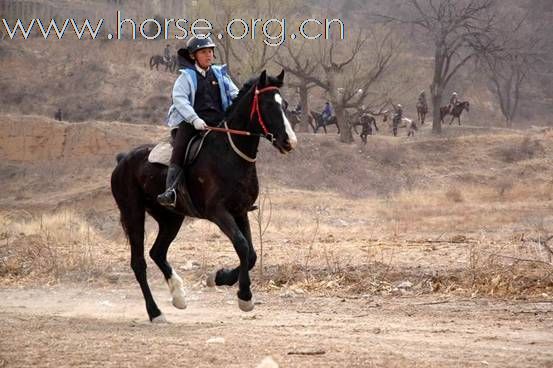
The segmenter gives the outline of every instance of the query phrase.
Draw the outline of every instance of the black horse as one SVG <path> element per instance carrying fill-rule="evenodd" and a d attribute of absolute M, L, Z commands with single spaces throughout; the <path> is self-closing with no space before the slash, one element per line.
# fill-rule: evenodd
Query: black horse
<path fill-rule="evenodd" d="M 417 103 L 416 107 L 418 119 L 418 123 L 419 122 L 421 126 L 424 125 L 426 116 L 428 112 L 428 106 L 420 103 Z"/>
<path fill-rule="evenodd" d="M 253 247 L 250 226 L 247 213 L 257 199 L 259 189 L 255 159 L 261 137 L 265 137 L 283 154 L 292 150 L 297 143 L 297 138 L 283 112 L 279 90 L 283 83 L 284 71 L 276 77 L 269 77 L 264 70 L 259 78 L 251 80 L 244 85 L 226 114 L 227 125 L 229 129 L 249 131 L 251 136 L 233 136 L 212 131 L 205 139 L 202 150 L 194 162 L 188 166 L 185 178 L 194 205 L 199 213 L 198 217 L 214 222 L 231 241 L 240 261 L 239 266 L 233 269 L 221 269 L 208 276 L 208 285 L 233 285 L 239 281 L 238 304 L 243 311 L 249 311 L 253 309 L 249 272 L 255 265 L 256 253 Z M 118 161 L 111 178 L 111 189 L 120 212 L 122 226 L 131 245 L 131 266 L 144 295 L 148 316 L 152 322 L 164 322 L 165 318 L 153 299 L 147 280 L 144 252 L 144 225 L 146 212 L 159 223 L 159 232 L 149 254 L 161 270 L 169 286 L 174 306 L 178 308 L 186 308 L 182 280 L 167 261 L 166 257 L 169 246 L 176 236 L 186 215 L 190 216 L 180 196 L 175 209 L 170 210 L 158 204 L 155 197 L 164 190 L 167 166 L 149 162 L 148 157 L 153 145 L 143 145 L 117 157 Z"/>
<path fill-rule="evenodd" d="M 373 135 L 373 125 L 375 132 L 379 130 L 374 117 L 366 113 L 361 113 L 357 121 L 351 124 L 354 130 L 360 137 L 363 143 L 367 145 L 367 138 L 369 135 Z M 360 134 L 357 130 L 357 125 L 362 127 Z"/>
<path fill-rule="evenodd" d="M 315 134 L 321 127 L 327 135 L 327 131 L 326 127 L 331 125 L 335 125 L 337 128 L 337 134 L 340 134 L 340 129 L 335 115 L 331 116 L 329 120 L 327 121 L 324 120 L 322 114 L 311 110 L 310 112 L 310 116 L 314 122 L 314 125 L 310 120 L 310 125 L 315 128 L 313 130 Z"/>
<path fill-rule="evenodd" d="M 442 125 L 444 122 L 444 118 L 448 115 L 452 115 L 452 118 L 449 124 L 450 126 L 456 117 L 458 120 L 459 125 L 461 125 L 461 122 L 460 117 L 464 109 L 465 110 L 466 108 L 467 112 L 468 112 L 470 108 L 470 104 L 468 101 L 464 101 L 456 104 L 450 111 L 450 107 L 448 106 L 444 106 L 440 108 L 440 118 Z"/>
<path fill-rule="evenodd" d="M 291 110 L 286 110 L 288 111 L 285 111 L 286 116 L 291 124 L 294 131 L 296 130 L 297 125 L 301 124 L 302 114 L 302 113 Z M 313 124 L 312 119 L 308 119 L 308 123 L 310 127 L 314 130 L 315 130 L 315 126 Z"/>
<path fill-rule="evenodd" d="M 165 66 L 165 71 L 174 72 L 177 65 L 177 61 L 176 56 L 172 55 L 169 61 L 166 61 L 164 57 L 160 55 L 152 55 L 149 62 L 150 70 L 152 70 L 155 66 L 156 70 L 159 70 L 159 66 L 160 64 Z"/>

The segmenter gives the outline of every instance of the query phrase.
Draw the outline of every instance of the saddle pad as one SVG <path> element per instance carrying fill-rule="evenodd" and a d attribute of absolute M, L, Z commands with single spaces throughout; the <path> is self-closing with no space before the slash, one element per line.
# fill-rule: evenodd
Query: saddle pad
<path fill-rule="evenodd" d="M 151 151 L 148 157 L 148 161 L 151 163 L 157 163 L 169 166 L 172 153 L 173 147 L 169 142 L 161 142 L 154 147 Z M 198 156 L 200 151 L 203 146 L 203 143 L 206 137 L 210 132 L 208 132 L 200 136 L 196 135 L 196 136 L 192 138 L 188 145 L 185 157 L 185 164 L 191 164 Z"/>
<path fill-rule="evenodd" d="M 148 157 L 148 161 L 151 163 L 157 163 L 162 164 L 167 166 L 169 165 L 173 147 L 170 143 L 166 142 L 161 142 L 154 147 L 151 151 Z"/>

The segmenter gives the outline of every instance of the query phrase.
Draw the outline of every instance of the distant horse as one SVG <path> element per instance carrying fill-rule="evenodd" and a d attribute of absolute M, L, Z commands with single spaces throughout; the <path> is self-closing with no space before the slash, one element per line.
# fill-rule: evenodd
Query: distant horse
<path fill-rule="evenodd" d="M 286 110 L 285 112 L 286 116 L 291 124 L 294 131 L 296 130 L 297 125 L 301 124 L 302 114 L 298 112 L 291 110 Z M 308 123 L 311 127 L 314 131 L 316 129 L 315 128 L 313 124 L 312 119 L 308 119 Z"/>
<path fill-rule="evenodd" d="M 255 160 L 261 136 L 266 138 L 283 154 L 292 150 L 297 143 L 297 138 L 282 110 L 282 98 L 278 89 L 283 85 L 284 71 L 276 77 L 269 77 L 264 70 L 257 79 L 252 79 L 244 85 L 226 113 L 225 128 L 251 132 L 250 136 L 241 135 L 233 137 L 228 134 L 212 132 L 206 136 L 199 156 L 189 165 L 184 179 L 199 217 L 214 222 L 231 241 L 240 261 L 239 267 L 231 269 L 223 268 L 209 275 L 207 282 L 209 286 L 239 284 L 238 303 L 241 310 L 250 312 L 254 306 L 251 293 L 249 272 L 256 264 L 256 253 L 253 246 L 248 213 L 257 198 L 259 189 Z M 181 309 L 186 307 L 183 282 L 167 261 L 168 248 L 177 235 L 185 217 L 192 213 L 185 208 L 182 195 L 178 196 L 176 208 L 170 210 L 157 203 L 156 196 L 165 190 L 167 166 L 147 161 L 153 145 L 142 145 L 125 154 L 119 154 L 111 179 L 111 190 L 120 211 L 121 224 L 130 243 L 131 265 L 144 297 L 149 318 L 153 322 L 165 322 L 165 318 L 155 302 L 147 281 L 144 248 L 145 214 L 149 214 L 159 225 L 158 235 L 149 252 L 150 256 L 161 270 L 168 284 L 174 306 Z"/>
<path fill-rule="evenodd" d="M 174 72 L 177 65 L 177 61 L 176 56 L 172 55 L 169 61 L 166 61 L 164 57 L 160 55 L 152 55 L 149 62 L 150 70 L 152 70 L 155 66 L 156 70 L 159 70 L 159 66 L 160 64 L 165 66 L 165 71 Z"/>
<path fill-rule="evenodd" d="M 355 132 L 360 135 L 361 140 L 365 144 L 367 144 L 367 138 L 369 135 L 373 135 L 373 126 L 376 131 L 378 131 L 378 127 L 376 123 L 376 119 L 372 116 L 366 113 L 362 113 L 356 122 L 352 123 L 352 126 Z M 361 133 L 357 133 L 357 126 L 361 126 Z"/>
<path fill-rule="evenodd" d="M 442 106 L 440 109 L 440 119 L 442 124 L 444 123 L 444 119 L 446 115 L 452 115 L 452 118 L 449 124 L 450 125 L 451 125 L 454 119 L 457 118 L 459 123 L 459 125 L 461 125 L 461 121 L 460 119 L 462 112 L 466 109 L 468 113 L 470 108 L 470 104 L 468 101 L 464 101 L 456 104 L 450 111 L 449 106 Z"/>
<path fill-rule="evenodd" d="M 388 110 L 383 112 L 383 122 L 390 122 L 392 126 L 392 131 L 394 136 L 397 136 L 398 128 L 407 128 L 408 132 L 407 137 L 414 136 L 414 135 L 418 128 L 415 121 L 406 117 L 402 117 L 398 124 L 396 123 L 391 115 L 392 115 L 392 111 Z"/>
<path fill-rule="evenodd" d="M 317 132 L 321 127 L 327 135 L 327 131 L 326 127 L 331 125 L 335 125 L 337 128 L 337 134 L 340 134 L 340 128 L 338 124 L 337 119 L 335 115 L 331 116 L 329 120 L 327 121 L 324 120 L 322 114 L 311 110 L 310 112 L 310 116 L 311 116 L 315 124 L 311 124 L 313 128 L 314 133 L 318 133 Z"/>
<path fill-rule="evenodd" d="M 428 107 L 429 106 L 418 103 L 417 103 L 416 107 L 417 111 L 417 119 L 421 126 L 424 125 L 425 121 L 426 114 L 428 113 Z"/>

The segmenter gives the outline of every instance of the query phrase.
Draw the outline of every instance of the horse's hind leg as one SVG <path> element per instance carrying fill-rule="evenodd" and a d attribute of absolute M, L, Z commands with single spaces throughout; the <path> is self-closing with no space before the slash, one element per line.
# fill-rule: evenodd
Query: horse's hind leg
<path fill-rule="evenodd" d="M 165 322 L 165 319 L 155 302 L 148 284 L 146 271 L 147 267 L 144 255 L 144 234 L 145 210 L 143 205 L 137 204 L 138 205 L 120 207 L 121 211 L 121 221 L 126 230 L 131 247 L 131 267 L 140 286 L 145 300 L 147 312 L 151 322 Z"/>
<path fill-rule="evenodd" d="M 155 211 L 150 212 L 153 218 L 158 222 L 159 228 L 158 234 L 149 254 L 159 268 L 162 272 L 168 284 L 170 292 L 172 296 L 172 304 L 177 308 L 182 309 L 186 308 L 185 293 L 182 280 L 179 276 L 167 261 L 167 253 L 170 245 L 175 238 L 182 224 L 184 217 L 167 211 L 160 210 L 159 212 Z"/>

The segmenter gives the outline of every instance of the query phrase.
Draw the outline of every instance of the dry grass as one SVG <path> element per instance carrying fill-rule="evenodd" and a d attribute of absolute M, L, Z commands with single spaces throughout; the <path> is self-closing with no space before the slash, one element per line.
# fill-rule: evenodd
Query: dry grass
<path fill-rule="evenodd" d="M 109 268 L 109 264 L 99 262 L 98 253 L 102 238 L 74 211 L 65 210 L 57 213 L 14 219 L 4 215 L 0 219 L 0 223 L 4 231 L 1 235 L 0 256 L 0 275 L 4 280 L 17 282 L 21 281 L 46 280 L 50 282 L 69 281 L 88 281 L 102 277 Z"/>
<path fill-rule="evenodd" d="M 260 196 L 262 211 L 249 214 L 259 262 L 252 274 L 256 287 L 328 294 L 404 293 L 455 292 L 471 295 L 506 295 L 517 296 L 551 294 L 551 258 L 539 241 L 528 241 L 553 234 L 551 207 L 553 199 L 553 178 L 549 169 L 552 155 L 549 143 L 553 136 L 535 133 L 527 141 L 524 135 L 512 132 L 440 138 L 433 137 L 406 141 L 389 137 L 374 137 L 366 147 L 339 144 L 334 136 L 301 135 L 302 146 L 292 155 L 280 156 L 268 145 L 261 145 L 259 170 L 262 187 L 272 189 Z M 111 157 L 109 163 L 85 175 L 62 170 L 51 164 L 24 165 L 26 186 L 33 189 L 24 193 L 25 198 L 18 199 L 21 175 L 10 167 L 4 183 L 8 196 L 0 204 L 33 210 L 32 214 L 17 217 L 4 215 L 2 227 L 7 230 L 0 240 L 2 280 L 59 282 L 69 279 L 96 279 L 114 272 L 134 280 L 128 262 L 129 252 L 118 222 L 118 215 L 106 184 L 113 163 Z M 188 221 L 169 251 L 169 260 L 177 270 L 190 262 L 200 266 L 194 272 L 182 275 L 188 282 L 198 283 L 205 272 L 221 266 L 235 267 L 238 261 L 232 246 L 216 226 L 206 221 Z M 100 124 L 82 124 L 90 140 L 120 142 L 152 139 L 159 132 L 125 124 L 125 136 L 119 128 L 111 131 Z M 67 164 L 95 159 L 97 150 L 102 152 L 108 148 L 83 149 L 80 143 L 72 152 L 77 156 Z M 520 159 L 507 161 L 498 155 L 498 147 L 516 147 L 517 152 L 525 152 Z M 61 204 L 78 205 L 75 209 L 46 215 L 40 209 Z M 147 250 L 155 238 L 157 227 L 151 220 L 146 228 Z M 150 263 L 153 277 L 159 277 L 158 268 Z"/>
<path fill-rule="evenodd" d="M 539 155 L 544 153 L 544 149 L 540 141 L 536 139 L 529 136 L 524 136 L 520 141 L 516 141 L 499 148 L 497 151 L 498 156 L 506 163 L 512 163 L 524 160 L 532 159 Z"/>

